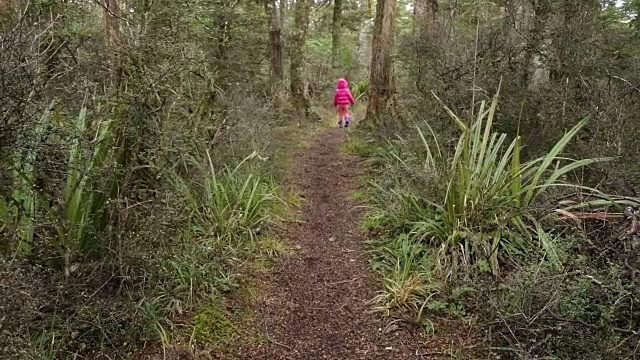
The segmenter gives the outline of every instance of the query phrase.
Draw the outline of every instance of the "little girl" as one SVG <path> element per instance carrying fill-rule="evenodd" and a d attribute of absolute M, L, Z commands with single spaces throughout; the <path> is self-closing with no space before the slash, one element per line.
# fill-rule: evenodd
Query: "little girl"
<path fill-rule="evenodd" d="M 334 107 L 337 107 L 339 120 L 338 123 L 341 129 L 344 119 L 345 127 L 348 127 L 350 122 L 349 109 L 349 105 L 356 103 L 349 89 L 348 84 L 346 80 L 341 77 L 338 81 L 336 91 L 334 97 Z"/>

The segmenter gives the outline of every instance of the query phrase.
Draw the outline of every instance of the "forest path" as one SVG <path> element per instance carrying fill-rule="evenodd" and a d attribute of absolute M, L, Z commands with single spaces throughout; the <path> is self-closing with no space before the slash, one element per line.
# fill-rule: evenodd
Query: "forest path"
<path fill-rule="evenodd" d="M 371 312 L 368 302 L 375 296 L 374 275 L 368 268 L 364 240 L 357 227 L 361 213 L 351 195 L 358 187 L 362 169 L 357 157 L 344 154 L 340 148 L 346 137 L 344 129 L 333 128 L 323 130 L 312 138 L 307 148 L 293 155 L 289 170 L 289 185 L 306 199 L 299 210 L 300 221 L 288 223 L 280 235 L 293 250 L 273 269 L 262 277 L 252 326 L 266 339 L 260 344 L 246 344 L 239 348 L 239 359 L 302 359 L 306 360 L 325 359 L 420 359 L 419 338 L 410 331 L 399 328 L 393 331 L 385 331 L 388 321 Z"/>

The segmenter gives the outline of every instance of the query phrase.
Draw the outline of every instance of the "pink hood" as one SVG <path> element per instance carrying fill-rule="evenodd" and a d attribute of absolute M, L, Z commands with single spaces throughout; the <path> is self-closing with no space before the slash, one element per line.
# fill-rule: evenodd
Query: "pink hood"
<path fill-rule="evenodd" d="M 348 84 L 346 80 L 341 77 L 338 81 L 336 91 L 334 97 L 334 106 L 341 105 L 345 105 L 354 104 L 355 101 L 348 87 Z"/>

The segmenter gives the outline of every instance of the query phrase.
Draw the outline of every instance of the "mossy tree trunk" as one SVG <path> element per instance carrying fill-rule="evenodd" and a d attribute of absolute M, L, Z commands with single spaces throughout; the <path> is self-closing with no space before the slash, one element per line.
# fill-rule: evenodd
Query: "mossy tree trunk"
<path fill-rule="evenodd" d="M 269 23 L 270 28 L 269 32 L 270 44 L 270 63 L 271 85 L 271 91 L 275 104 L 280 104 L 280 100 L 282 97 L 283 65 L 283 47 L 281 37 L 281 21 L 278 17 L 278 9 L 276 4 L 276 0 L 265 0 L 265 10 Z"/>
<path fill-rule="evenodd" d="M 535 0 L 533 3 L 533 24 L 528 45 L 527 60 L 528 69 L 525 73 L 526 76 L 525 83 L 528 84 L 529 89 L 535 89 L 547 82 L 549 78 L 549 71 L 547 61 L 546 61 L 550 40 L 548 32 L 548 25 L 552 11 L 551 0 Z"/>
<path fill-rule="evenodd" d="M 429 37 L 434 34 L 433 29 L 436 22 L 436 14 L 438 10 L 438 4 L 437 0 L 415 0 L 413 12 L 414 20 L 414 26 L 413 30 L 414 34 L 416 63 L 416 75 L 415 84 L 417 89 L 422 93 L 426 92 L 423 82 L 425 74 L 425 66 L 428 57 L 433 55 L 428 53 L 429 46 L 428 45 Z"/>
<path fill-rule="evenodd" d="M 436 14 L 438 10 L 438 0 L 415 0 L 414 7 L 414 34 L 417 40 L 422 40 L 426 36 L 430 26 L 435 23 L 436 19 Z"/>
<path fill-rule="evenodd" d="M 332 66 L 335 70 L 337 66 L 341 40 L 342 18 L 342 14 L 343 0 L 334 0 L 333 16 L 332 31 Z"/>
<path fill-rule="evenodd" d="M 123 69 L 118 52 L 118 44 L 120 36 L 120 10 L 118 0 L 105 0 L 104 7 L 105 33 L 106 49 L 109 75 L 113 89 L 119 89 L 122 83 Z"/>
<path fill-rule="evenodd" d="M 361 19 L 359 33 L 359 38 L 358 57 L 361 69 L 362 69 L 360 73 L 368 77 L 371 60 L 371 27 L 372 11 L 371 0 L 361 0 L 359 5 L 361 13 Z"/>
<path fill-rule="evenodd" d="M 305 91 L 305 79 L 304 75 L 305 67 L 306 43 L 311 9 L 311 0 L 296 0 L 294 7 L 294 27 L 291 36 L 290 74 L 290 80 L 291 104 L 298 110 L 304 110 L 305 116 L 309 115 L 310 104 Z"/>
<path fill-rule="evenodd" d="M 396 7 L 396 0 L 379 0 L 377 3 L 374 27 L 372 56 L 368 96 L 369 100 L 367 106 L 366 117 L 363 125 L 370 130 L 374 130 L 381 134 L 389 135 L 396 131 L 400 124 L 394 102 L 393 62 L 394 40 L 394 27 Z"/>

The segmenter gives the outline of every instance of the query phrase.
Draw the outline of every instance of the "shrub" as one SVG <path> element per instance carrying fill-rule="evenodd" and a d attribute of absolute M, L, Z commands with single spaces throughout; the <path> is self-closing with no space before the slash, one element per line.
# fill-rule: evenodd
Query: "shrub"
<path fill-rule="evenodd" d="M 36 223 L 52 224 L 56 236 L 47 237 L 47 241 L 64 261 L 65 272 L 68 276 L 72 256 L 76 254 L 87 255 L 93 247 L 94 234 L 103 230 L 107 225 L 104 211 L 118 179 L 114 176 L 103 182 L 97 177 L 105 168 L 116 165 L 115 160 L 118 156 L 118 149 L 113 140 L 117 121 L 113 119 L 99 122 L 94 126 L 89 126 L 90 121 L 87 115 L 87 108 L 83 106 L 74 124 L 72 132 L 67 139 L 59 139 L 63 146 L 68 145 L 68 157 L 66 162 L 63 183 L 64 187 L 56 204 L 55 198 L 57 194 L 52 194 L 36 184 L 37 171 L 36 159 L 38 155 L 36 149 L 18 150 L 13 157 L 12 170 L 14 183 L 12 194 L 0 202 L 0 219 L 5 226 L 9 223 L 14 230 L 18 254 L 27 254 L 31 252 Z M 44 130 L 52 127 L 53 108 L 44 113 L 34 133 L 37 142 L 41 142 L 44 137 Z M 91 141 L 85 141 L 90 134 L 96 137 Z"/>
<path fill-rule="evenodd" d="M 357 102 L 360 98 L 363 98 L 367 96 L 369 85 L 367 81 L 361 81 L 351 84 L 351 91 L 354 98 Z"/>
<path fill-rule="evenodd" d="M 381 276 L 382 289 L 376 298 L 377 309 L 421 325 L 428 331 L 443 327 L 467 330 L 482 346 L 464 346 L 464 358 L 542 358 L 591 359 L 628 358 L 637 351 L 638 332 L 637 289 L 632 248 L 638 241 L 633 232 L 637 223 L 633 210 L 639 202 L 632 198 L 616 198 L 586 187 L 570 184 L 565 179 L 575 171 L 606 159 L 575 160 L 564 157 L 565 148 L 588 121 L 584 119 L 571 129 L 543 156 L 525 162 L 521 158 L 520 137 L 507 141 L 507 136 L 493 130 L 497 109 L 497 94 L 488 105 L 482 103 L 476 118 L 469 124 L 444 107 L 461 133 L 453 145 L 439 141 L 431 127 L 416 128 L 416 137 L 392 139 L 377 148 L 374 155 L 373 210 L 362 223 L 366 230 L 375 231 L 372 266 Z M 552 212 L 582 224 L 578 235 L 569 227 L 548 221 Z M 567 200 L 566 190 L 578 190 L 580 198 Z M 548 206 L 550 196 L 559 194 L 565 199 Z M 594 221 L 607 220 L 591 232 Z M 623 211 L 612 213 L 611 208 L 621 210 L 623 206 L 633 206 Z M 615 231 L 617 235 L 603 235 L 605 231 Z M 627 221 L 626 227 L 612 222 Z M 447 338 L 458 339 L 447 332 Z"/>
<path fill-rule="evenodd" d="M 207 150 L 208 169 L 193 157 L 188 157 L 187 161 L 195 170 L 198 174 L 191 181 L 173 171 L 168 173 L 171 182 L 183 197 L 190 212 L 203 236 L 213 235 L 230 243 L 240 243 L 246 238 L 252 240 L 269 218 L 267 206 L 278 199 L 275 194 L 276 188 L 268 179 L 249 172 L 243 172 L 242 167 L 250 160 L 259 156 L 254 152 L 233 168 L 226 166 L 220 172 L 216 172 Z"/>
<path fill-rule="evenodd" d="M 578 169 L 608 159 L 593 159 L 573 160 L 562 156 L 563 149 L 587 122 L 585 118 L 563 136 L 550 151 L 543 156 L 526 162 L 521 161 L 521 145 L 519 136 L 507 143 L 507 135 L 495 132 L 493 128 L 498 102 L 498 93 L 488 106 L 483 101 L 476 117 L 469 125 L 445 106 L 445 108 L 461 132 L 451 155 L 440 145 L 433 131 L 429 142 L 420 128 L 416 130 L 423 146 L 423 156 L 416 154 L 413 159 L 421 159 L 422 164 L 409 163 L 396 154 L 396 162 L 406 168 L 418 166 L 425 170 L 420 173 L 423 183 L 432 183 L 428 193 L 409 188 L 386 188 L 382 186 L 376 186 L 382 195 L 383 209 L 390 209 L 390 215 L 402 231 L 408 231 L 412 238 L 422 241 L 434 249 L 437 268 L 454 276 L 461 267 L 485 262 L 494 273 L 498 271 L 501 257 L 526 252 L 534 243 L 534 238 L 544 243 L 544 237 L 535 235 L 541 230 L 531 206 L 548 188 L 573 187 L 563 181 L 564 176 Z"/>

